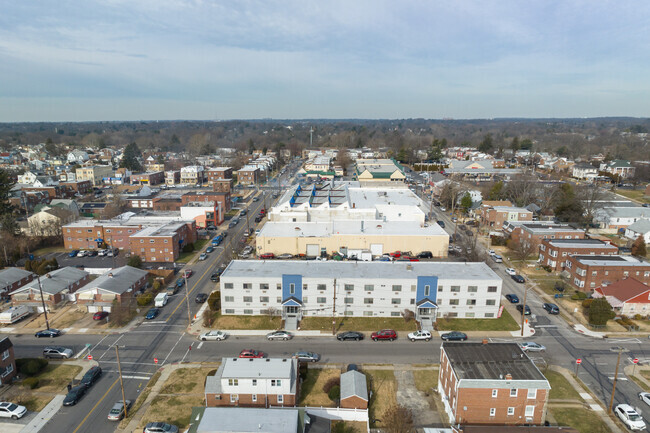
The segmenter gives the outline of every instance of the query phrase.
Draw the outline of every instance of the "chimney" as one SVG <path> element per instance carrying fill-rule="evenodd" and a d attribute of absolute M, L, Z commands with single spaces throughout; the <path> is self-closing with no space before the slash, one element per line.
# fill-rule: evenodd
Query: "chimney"
<path fill-rule="evenodd" d="M 488 339 L 483 339 L 482 342 L 483 345 L 487 345 L 488 343 Z"/>
<path fill-rule="evenodd" d="M 512 380 L 512 376 L 509 372 L 505 377 L 506 381 L 508 381 Z"/>

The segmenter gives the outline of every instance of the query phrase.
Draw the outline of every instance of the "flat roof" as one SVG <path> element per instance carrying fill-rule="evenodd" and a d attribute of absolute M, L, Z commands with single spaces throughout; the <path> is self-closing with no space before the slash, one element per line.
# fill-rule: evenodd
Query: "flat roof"
<path fill-rule="evenodd" d="M 247 277 L 266 277 L 279 278 L 283 275 L 290 274 L 300 274 L 308 278 L 343 278 L 358 279 L 362 278 L 373 279 L 415 279 L 419 276 L 437 276 L 442 279 L 463 280 L 489 280 L 497 282 L 503 281 L 485 262 L 398 262 L 327 261 L 295 260 L 232 260 L 222 275 L 221 279 Z"/>
<path fill-rule="evenodd" d="M 328 237 L 336 235 L 372 236 L 373 235 L 396 236 L 450 236 L 439 225 L 434 223 L 426 227 L 417 221 L 383 221 L 377 220 L 373 221 L 357 220 L 336 220 L 329 222 L 267 222 L 260 231 L 259 236 L 274 237 Z"/>
<path fill-rule="evenodd" d="M 299 420 L 299 408 L 276 409 L 231 407 L 206 407 L 195 432 L 200 433 L 293 433 L 298 432 Z"/>
<path fill-rule="evenodd" d="M 640 260 L 630 256 L 612 255 L 574 255 L 573 258 L 580 263 L 589 266 L 614 266 L 637 267 L 650 267 L 650 262 Z"/>
<path fill-rule="evenodd" d="M 233 358 L 222 358 L 222 365 L 224 366 L 221 376 L 223 378 L 260 378 L 264 379 L 271 378 L 291 378 L 295 373 L 297 365 L 297 360 L 290 358 L 273 358 L 255 359 Z"/>
<path fill-rule="evenodd" d="M 562 248 L 592 248 L 613 249 L 618 250 L 618 247 L 609 243 L 602 241 L 598 239 L 545 239 L 550 245 Z"/>

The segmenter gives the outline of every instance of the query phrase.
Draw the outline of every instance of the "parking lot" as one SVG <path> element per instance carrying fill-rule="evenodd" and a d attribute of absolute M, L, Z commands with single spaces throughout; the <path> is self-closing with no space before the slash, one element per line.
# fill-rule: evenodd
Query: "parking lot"
<path fill-rule="evenodd" d="M 69 253 L 57 253 L 47 258 L 55 257 L 60 267 L 73 266 L 82 266 L 90 268 L 105 268 L 120 267 L 126 265 L 127 259 L 123 252 L 118 253 L 117 257 L 96 256 L 92 257 L 69 257 Z"/>

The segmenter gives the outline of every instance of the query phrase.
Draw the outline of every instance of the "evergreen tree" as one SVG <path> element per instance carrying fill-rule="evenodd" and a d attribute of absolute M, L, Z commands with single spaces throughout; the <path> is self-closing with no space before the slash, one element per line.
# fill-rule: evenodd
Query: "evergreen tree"
<path fill-rule="evenodd" d="M 606 298 L 597 298 L 592 301 L 589 307 L 589 314 L 588 312 L 589 323 L 593 325 L 606 325 L 607 321 L 614 318 L 615 314 L 612 309 Z"/>
<path fill-rule="evenodd" d="M 0 168 L 0 216 L 7 214 L 13 213 L 14 207 L 9 201 L 11 189 L 13 188 L 16 182 L 12 178 L 6 170 Z"/>
<path fill-rule="evenodd" d="M 491 200 L 500 200 L 503 198 L 504 194 L 503 190 L 504 186 L 504 182 L 500 181 L 496 183 L 495 183 L 488 193 L 488 199 Z"/>
<path fill-rule="evenodd" d="M 466 214 L 471 207 L 473 202 L 470 195 L 467 191 L 461 200 L 461 206 L 463 209 Z"/>
<path fill-rule="evenodd" d="M 520 150 L 520 144 L 518 136 L 515 136 L 512 141 L 510 145 L 510 148 L 515 152 L 519 150 Z"/>
<path fill-rule="evenodd" d="M 492 135 L 488 133 L 489 134 L 485 135 L 483 141 L 479 144 L 478 149 L 481 152 L 486 153 L 490 153 L 493 147 L 493 140 Z"/>
<path fill-rule="evenodd" d="M 142 167 L 138 158 L 142 158 L 142 154 L 135 142 L 131 142 L 124 150 L 123 157 L 120 163 L 120 168 L 127 168 L 133 172 L 137 172 L 142 171 Z"/>
<path fill-rule="evenodd" d="M 568 183 L 564 183 L 559 186 L 557 203 L 554 210 L 556 216 L 560 221 L 569 222 L 583 222 L 584 208 L 581 201 L 576 199 L 576 195 L 573 186 Z"/>

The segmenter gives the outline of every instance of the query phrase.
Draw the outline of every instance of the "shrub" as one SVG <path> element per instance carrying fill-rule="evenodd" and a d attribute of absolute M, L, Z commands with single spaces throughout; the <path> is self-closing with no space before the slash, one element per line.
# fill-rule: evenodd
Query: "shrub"
<path fill-rule="evenodd" d="M 25 270 L 31 272 L 32 270 L 32 261 L 28 259 L 25 263 Z"/>
<path fill-rule="evenodd" d="M 404 310 L 403 315 L 404 321 L 407 323 L 414 319 L 415 317 L 415 315 L 413 311 L 406 309 L 408 310 Z"/>
<path fill-rule="evenodd" d="M 215 291 L 210 294 L 207 301 L 209 308 L 212 312 L 218 312 L 220 308 L 220 295 L 219 291 Z"/>
<path fill-rule="evenodd" d="M 190 253 L 194 251 L 194 247 L 193 243 L 188 243 L 184 245 L 182 249 L 182 252 L 186 253 Z"/>
<path fill-rule="evenodd" d="M 39 379 L 34 377 L 29 377 L 25 379 L 22 382 L 24 386 L 31 388 L 29 389 L 34 389 L 38 387 L 39 383 Z"/>
<path fill-rule="evenodd" d="M 323 392 L 328 393 L 328 395 L 330 391 L 333 387 L 338 386 L 340 387 L 340 378 L 338 377 L 331 377 L 323 386 Z"/>
<path fill-rule="evenodd" d="M 573 300 L 582 300 L 587 299 L 587 294 L 583 292 L 577 291 L 571 296 L 572 301 Z"/>
<path fill-rule="evenodd" d="M 19 372 L 20 373 L 27 376 L 33 376 L 37 374 L 43 370 L 48 364 L 48 360 L 41 358 L 21 358 L 16 360 L 16 366 Z"/>
<path fill-rule="evenodd" d="M 328 393 L 327 393 L 329 398 L 333 401 L 337 401 L 340 397 L 340 387 L 341 386 L 337 385 L 333 387 L 332 387 Z"/>
<path fill-rule="evenodd" d="M 127 260 L 127 265 L 136 268 L 141 268 L 142 266 L 142 260 L 140 256 L 139 255 L 135 255 L 131 257 L 130 257 L 128 261 Z"/>
<path fill-rule="evenodd" d="M 138 295 L 137 298 L 137 304 L 140 306 L 144 306 L 148 305 L 152 302 L 153 298 L 153 294 L 151 293 L 143 293 L 145 294 Z"/>
<path fill-rule="evenodd" d="M 591 304 L 593 301 L 593 299 L 586 299 L 582 301 L 582 306 L 587 309 L 591 306 Z"/>
<path fill-rule="evenodd" d="M 634 316 L 634 320 L 643 320 L 643 316 L 641 314 L 637 314 Z"/>
<path fill-rule="evenodd" d="M 159 292 L 162 287 L 162 282 L 161 284 L 160 280 L 157 279 L 153 282 L 152 286 L 152 290 L 157 293 L 158 292 Z"/>
<path fill-rule="evenodd" d="M 552 270 L 550 266 L 546 265 L 542 266 L 542 267 L 545 271 L 550 273 Z"/>
<path fill-rule="evenodd" d="M 612 307 L 605 298 L 599 298 L 593 300 L 589 309 L 588 319 L 590 324 L 595 325 L 606 325 L 607 321 L 615 317 L 615 313 L 612 311 Z"/>
<path fill-rule="evenodd" d="M 214 321 L 213 313 L 210 308 L 206 309 L 205 309 L 202 315 L 203 322 L 202 322 L 204 327 L 211 327 Z"/>

